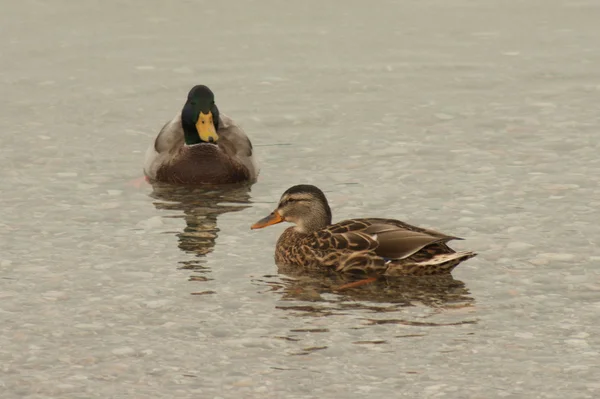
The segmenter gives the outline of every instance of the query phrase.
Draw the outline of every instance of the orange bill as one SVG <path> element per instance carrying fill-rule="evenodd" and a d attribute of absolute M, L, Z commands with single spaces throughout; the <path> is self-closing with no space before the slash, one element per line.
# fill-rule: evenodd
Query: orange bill
<path fill-rule="evenodd" d="M 284 220 L 278 212 L 279 211 L 273 211 L 271 214 L 264 218 L 260 220 L 251 226 L 251 229 L 258 229 L 266 227 L 270 225 L 271 225 L 283 222 Z"/>

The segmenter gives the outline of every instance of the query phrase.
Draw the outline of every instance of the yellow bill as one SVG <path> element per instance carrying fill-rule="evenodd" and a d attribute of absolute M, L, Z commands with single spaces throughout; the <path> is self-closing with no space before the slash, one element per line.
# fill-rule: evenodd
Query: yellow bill
<path fill-rule="evenodd" d="M 209 111 L 207 114 L 200 112 L 198 120 L 196 124 L 196 128 L 201 140 L 208 143 L 216 143 L 219 138 L 214 126 L 212 113 Z"/>

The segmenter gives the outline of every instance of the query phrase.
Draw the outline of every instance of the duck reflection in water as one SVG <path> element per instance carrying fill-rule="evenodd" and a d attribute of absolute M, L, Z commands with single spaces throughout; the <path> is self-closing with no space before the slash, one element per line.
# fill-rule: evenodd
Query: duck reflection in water
<path fill-rule="evenodd" d="M 237 212 L 250 207 L 250 194 L 251 184 L 224 185 L 214 186 L 186 187 L 175 186 L 164 183 L 153 183 L 153 192 L 149 195 L 157 200 L 153 203 L 157 209 L 163 210 L 179 211 L 183 213 L 165 217 L 181 218 L 185 220 L 186 226 L 182 232 L 175 232 L 179 240 L 178 246 L 181 250 L 196 256 L 195 260 L 181 262 L 183 269 L 189 269 L 198 272 L 207 271 L 207 267 L 202 265 L 205 256 L 213 251 L 218 235 L 219 230 L 217 220 L 220 215 L 230 212 Z"/>
<path fill-rule="evenodd" d="M 303 329 L 292 329 L 286 334 L 275 338 L 296 341 L 301 340 L 303 333 L 328 332 L 331 322 L 321 318 L 326 317 L 340 317 L 352 319 L 357 323 L 351 329 L 360 329 L 386 324 L 403 326 L 410 329 L 393 330 L 401 333 L 395 338 L 405 338 L 425 336 L 427 328 L 476 324 L 474 301 L 464 283 L 455 279 L 451 275 L 390 277 L 380 276 L 367 283 L 357 285 L 356 282 L 365 282 L 364 275 L 352 276 L 347 274 L 300 271 L 279 267 L 280 276 L 266 276 L 262 279 L 258 279 L 253 282 L 262 287 L 264 293 L 270 292 L 280 295 L 281 299 L 275 308 L 285 313 L 283 318 L 294 317 L 304 318 L 307 328 Z M 352 342 L 375 344 L 386 343 L 387 339 L 382 341 Z M 270 288 L 264 291 L 265 286 Z"/>
<path fill-rule="evenodd" d="M 363 275 L 342 274 L 331 272 L 308 271 L 288 266 L 278 266 L 279 279 L 273 280 L 270 275 L 255 282 L 270 287 L 270 291 L 280 292 L 284 301 L 295 301 L 322 302 L 315 305 L 314 309 L 321 308 L 324 304 L 327 311 L 354 308 L 361 308 L 380 311 L 410 306 L 423 305 L 435 308 L 457 308 L 470 306 L 474 300 L 463 282 L 456 279 L 450 274 L 418 277 L 411 276 L 395 277 L 378 276 L 366 280 Z M 287 309 L 295 309 L 294 306 L 281 306 Z M 305 310 L 311 311 L 310 304 Z M 377 304 L 386 304 L 383 308 Z M 303 310 L 301 306 L 296 310 Z"/>

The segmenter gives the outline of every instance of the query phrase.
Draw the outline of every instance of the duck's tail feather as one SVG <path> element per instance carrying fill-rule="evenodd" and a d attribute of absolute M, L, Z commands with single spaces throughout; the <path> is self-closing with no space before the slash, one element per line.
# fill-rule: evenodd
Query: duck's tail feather
<path fill-rule="evenodd" d="M 429 275 L 446 274 L 451 273 L 454 268 L 460 263 L 477 255 L 475 252 L 469 251 L 462 251 L 458 252 L 445 254 L 438 254 L 429 259 L 416 262 L 404 262 L 396 263 L 391 261 L 385 275 L 411 275 L 415 276 L 424 275 Z"/>

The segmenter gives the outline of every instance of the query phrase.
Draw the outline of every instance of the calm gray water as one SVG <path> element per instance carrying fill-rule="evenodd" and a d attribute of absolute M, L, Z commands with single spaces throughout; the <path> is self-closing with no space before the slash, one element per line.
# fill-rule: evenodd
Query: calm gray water
<path fill-rule="evenodd" d="M 599 397 L 600 340 L 597 329 L 600 322 L 600 159 L 600 4 L 594 0 L 569 1 L 433 0 L 319 2 L 315 1 L 65 1 L 5 0 L 0 15 L 0 185 L 0 388 L 3 398 L 585 398 Z M 365 216 L 393 217 L 467 238 L 453 247 L 480 253 L 445 279 L 385 281 L 346 291 L 335 291 L 346 279 L 278 272 L 271 255 L 283 225 L 251 232 L 249 226 L 272 209 L 285 188 L 311 182 L 326 191 L 337 219 Z M 215 91 L 220 109 L 241 124 L 252 138 L 262 167 L 260 181 L 250 188 L 189 190 L 131 184 L 141 173 L 145 149 L 162 125 L 179 110 L 190 87 L 203 82 Z"/>

